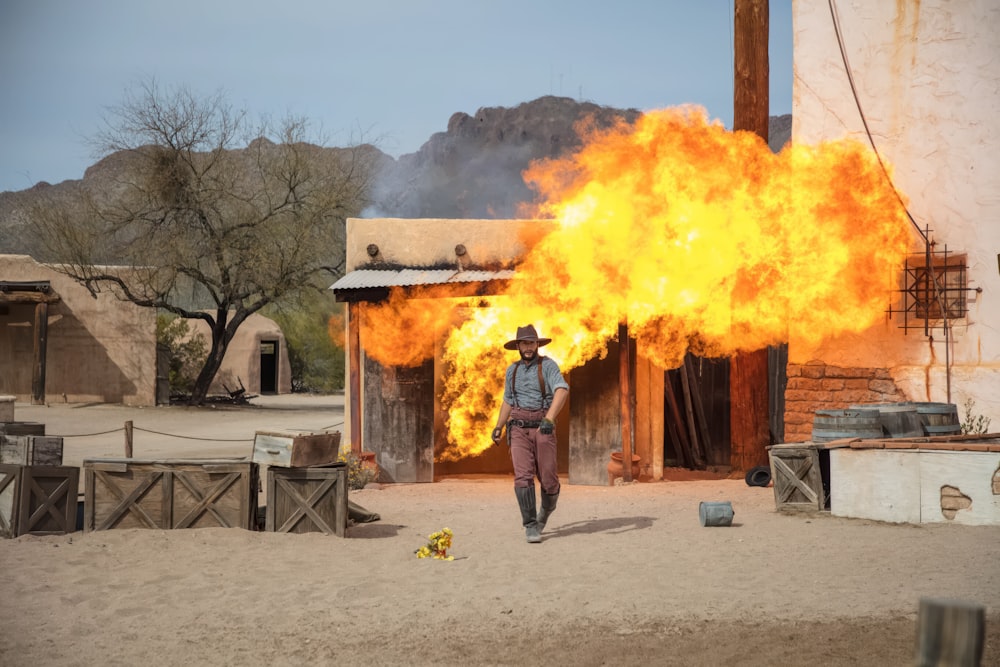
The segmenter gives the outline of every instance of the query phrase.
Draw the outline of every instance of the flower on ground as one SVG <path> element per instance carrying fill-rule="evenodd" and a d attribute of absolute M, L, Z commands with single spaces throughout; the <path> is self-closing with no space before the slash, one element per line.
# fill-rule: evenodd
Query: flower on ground
<path fill-rule="evenodd" d="M 453 534 L 450 528 L 445 527 L 441 530 L 433 533 L 429 536 L 429 542 L 415 551 L 417 558 L 431 558 L 439 560 L 454 560 L 454 556 L 448 555 L 447 551 L 451 547 Z"/>

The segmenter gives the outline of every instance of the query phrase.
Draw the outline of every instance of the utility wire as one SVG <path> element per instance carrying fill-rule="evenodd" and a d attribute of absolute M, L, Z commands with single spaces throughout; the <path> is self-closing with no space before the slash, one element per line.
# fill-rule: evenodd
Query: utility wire
<path fill-rule="evenodd" d="M 913 218 L 891 178 L 876 145 L 861 104 L 844 43 L 838 15 L 835 5 L 835 0 L 828 0 L 829 7 L 836 36 L 849 84 L 866 134 L 882 171 L 885 176 L 911 224 L 924 241 L 928 243 L 928 238 Z"/>

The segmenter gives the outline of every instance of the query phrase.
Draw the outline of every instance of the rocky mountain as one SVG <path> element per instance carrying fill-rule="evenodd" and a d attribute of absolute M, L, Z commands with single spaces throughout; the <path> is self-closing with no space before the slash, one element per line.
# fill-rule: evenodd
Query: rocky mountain
<path fill-rule="evenodd" d="M 461 112 L 451 115 L 445 132 L 434 133 L 418 151 L 395 159 L 382 153 L 376 163 L 380 165 L 369 208 L 357 213 L 369 217 L 516 218 L 519 204 L 532 200 L 532 194 L 520 176 L 532 160 L 549 157 L 558 157 L 581 146 L 574 125 L 587 117 L 598 127 L 607 127 L 620 119 L 631 122 L 641 114 L 639 110 L 607 107 L 563 97 L 546 96 L 514 107 L 483 107 L 473 115 Z M 80 180 L 70 180 L 54 185 L 42 182 L 26 190 L 0 193 L 0 253 L 25 253 L 44 260 L 44 254 L 31 240 L 28 211 L 40 203 L 69 199 L 80 186 L 108 193 L 120 182 L 119 175 L 129 168 L 129 154 L 115 153 L 92 165 Z M 777 151 L 791 138 L 791 115 L 771 117 L 769 129 L 771 148 Z"/>

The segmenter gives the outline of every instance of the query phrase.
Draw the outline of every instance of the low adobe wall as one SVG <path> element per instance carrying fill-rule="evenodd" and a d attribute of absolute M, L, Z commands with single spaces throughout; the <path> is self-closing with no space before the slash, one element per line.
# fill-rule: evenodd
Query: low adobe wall
<path fill-rule="evenodd" d="M 907 397 L 900 391 L 887 368 L 862 368 L 833 366 L 821 361 L 813 361 L 806 364 L 788 364 L 787 369 L 788 382 L 785 393 L 785 443 L 810 441 L 815 410 L 846 408 L 854 404 L 908 401 Z"/>

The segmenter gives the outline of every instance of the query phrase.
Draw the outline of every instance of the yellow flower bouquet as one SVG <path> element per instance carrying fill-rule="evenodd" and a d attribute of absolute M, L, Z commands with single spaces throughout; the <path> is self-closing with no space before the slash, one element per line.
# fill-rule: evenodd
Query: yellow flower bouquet
<path fill-rule="evenodd" d="M 429 542 L 415 551 L 417 558 L 431 558 L 439 560 L 454 560 L 454 556 L 448 555 L 447 551 L 451 547 L 453 534 L 450 528 L 445 527 L 440 531 L 435 532 L 429 535 Z"/>

